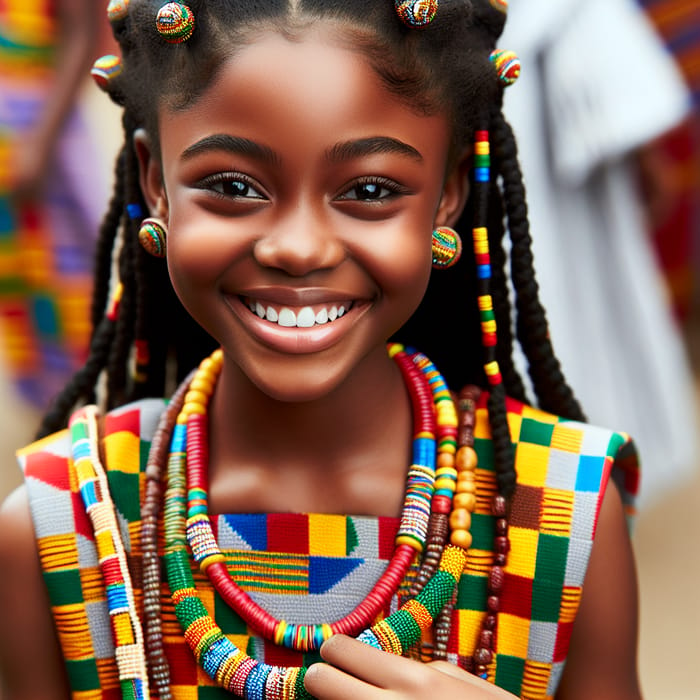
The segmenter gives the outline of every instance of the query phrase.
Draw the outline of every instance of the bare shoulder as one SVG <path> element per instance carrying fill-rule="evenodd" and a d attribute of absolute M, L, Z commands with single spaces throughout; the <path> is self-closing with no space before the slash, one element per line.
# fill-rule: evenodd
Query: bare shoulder
<path fill-rule="evenodd" d="M 46 588 L 43 581 L 27 494 L 22 485 L 9 495 L 0 507 L 0 600 L 13 602 L 3 607 L 3 623 L 0 627 L 0 677 L 3 689 L 3 700 L 63 700 L 69 697 L 61 656 L 50 610 Z M 37 673 L 36 659 L 41 659 L 41 673 Z"/>
<path fill-rule="evenodd" d="M 588 570 L 585 579 L 581 603 L 574 627 L 567 663 L 556 700 L 588 700 L 592 697 L 602 700 L 641 700 L 637 670 L 638 604 L 637 579 L 631 542 L 626 525 L 621 498 L 616 486 L 611 481 L 604 495 Z"/>

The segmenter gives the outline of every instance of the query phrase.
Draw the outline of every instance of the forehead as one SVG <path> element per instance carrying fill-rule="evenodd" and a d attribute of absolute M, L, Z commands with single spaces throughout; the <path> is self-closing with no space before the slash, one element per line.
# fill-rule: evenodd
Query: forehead
<path fill-rule="evenodd" d="M 163 148 L 168 146 L 168 127 L 175 127 L 181 137 L 195 139 L 208 133 L 227 132 L 243 127 L 260 135 L 281 130 L 317 131 L 320 136 L 332 124 L 349 137 L 366 135 L 374 130 L 397 132 L 396 137 L 401 139 L 400 132 L 431 130 L 441 144 L 448 142 L 448 120 L 440 115 L 424 115 L 394 94 L 386 87 L 366 56 L 339 32 L 331 32 L 325 23 L 322 31 L 316 23 L 292 38 L 274 31 L 265 31 L 225 61 L 211 85 L 185 110 L 161 109 L 159 121 Z"/>

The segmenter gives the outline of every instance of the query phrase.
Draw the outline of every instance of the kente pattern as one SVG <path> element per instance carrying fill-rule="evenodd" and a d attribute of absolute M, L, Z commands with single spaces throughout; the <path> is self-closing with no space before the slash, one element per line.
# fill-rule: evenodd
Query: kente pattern
<path fill-rule="evenodd" d="M 521 698 L 546 700 L 553 698 L 564 666 L 603 491 L 612 471 L 631 515 L 638 479 L 636 453 L 628 435 L 565 420 L 508 400 L 509 423 L 515 446 L 519 480 L 510 517 L 511 546 L 502 597 L 494 659 L 488 678 Z M 274 614 L 299 622 L 313 622 L 352 608 L 376 580 L 392 555 L 398 519 L 308 514 L 271 514 L 267 515 L 219 515 L 212 522 L 231 574 L 259 604 Z M 69 435 L 65 431 L 21 451 L 20 458 L 29 491 L 44 574 L 75 700 L 118 700 L 121 696 L 113 650 L 106 596 L 99 569 L 93 533 L 78 490 Z M 164 405 L 160 400 L 146 400 L 109 413 L 104 420 L 105 465 L 138 601 L 140 597 L 139 500 L 151 436 Z M 488 571 L 492 562 L 494 527 L 489 505 L 496 487 L 484 394 L 478 404 L 474 446 L 478 454 L 478 501 L 471 528 L 474 539 L 460 583 L 448 648 L 448 660 L 455 663 L 472 654 L 484 614 Z M 171 666 L 173 697 L 177 700 L 213 700 L 231 697 L 198 669 L 184 640 L 165 585 L 162 598 L 164 647 Z M 257 638 L 215 593 L 202 573 L 192 570 L 205 605 L 230 640 L 255 658 L 276 665 L 308 665 L 318 658 L 315 653 L 296 652 Z M 410 574 L 384 614 L 396 609 L 410 586 Z M 422 656 L 429 656 L 431 636 L 423 638 Z"/>

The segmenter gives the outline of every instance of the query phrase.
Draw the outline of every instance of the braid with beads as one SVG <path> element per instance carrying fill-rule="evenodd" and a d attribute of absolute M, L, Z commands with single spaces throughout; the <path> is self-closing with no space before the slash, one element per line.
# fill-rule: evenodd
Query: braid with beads
<path fill-rule="evenodd" d="M 135 132 L 142 127 L 152 136 L 157 155 L 157 107 L 186 107 L 211 83 L 217 67 L 238 43 L 248 40 L 250 28 L 262 26 L 294 32 L 311 18 L 346 22 L 356 30 L 352 39 L 365 54 L 388 89 L 417 109 L 431 114 L 451 106 L 454 158 L 469 148 L 478 124 L 490 132 L 493 146 L 491 183 L 482 193 L 471 175 L 472 195 L 456 227 L 467 241 L 477 216 L 487 230 L 492 270 L 490 289 L 499 340 L 494 350 L 502 381 L 491 386 L 488 404 L 500 492 L 509 497 L 515 485 L 512 445 L 506 417 L 505 396 L 526 400 L 525 386 L 512 361 L 514 335 L 525 351 L 535 394 L 541 407 L 565 417 L 583 419 L 583 414 L 563 377 L 549 341 L 544 313 L 537 297 L 523 187 L 512 133 L 501 114 L 502 89 L 489 59 L 504 25 L 504 3 L 487 0 L 441 0 L 436 21 L 418 31 L 399 24 L 391 1 L 363 0 L 258 0 L 191 0 L 189 4 L 198 24 L 190 40 L 177 46 L 165 43 L 155 29 L 154 18 L 162 3 L 158 0 L 130 0 L 127 13 L 113 19 L 112 28 L 121 50 L 123 69 L 106 87 L 111 99 L 124 108 L 124 144 L 116 163 L 114 193 L 101 229 L 96 261 L 92 311 L 93 333 L 88 360 L 48 410 L 38 433 L 43 436 L 63 426 L 75 406 L 94 399 L 100 376 L 106 375 L 103 403 L 110 408 L 141 397 L 168 395 L 170 382 L 176 382 L 215 347 L 215 342 L 191 319 L 178 300 L 169 281 L 166 264 L 147 255 L 136 241 L 141 218 L 149 215 L 139 185 L 138 160 L 133 146 Z M 467 383 L 489 386 L 484 368 L 473 252 L 465 245 L 465 253 L 455 267 L 433 274 L 421 305 L 395 338 L 419 348 L 432 358 L 456 389 Z M 510 264 L 517 313 L 514 333 L 507 268 Z M 504 218 L 508 223 L 512 247 L 508 262 L 504 247 Z M 119 279 L 110 279 L 116 268 Z"/>

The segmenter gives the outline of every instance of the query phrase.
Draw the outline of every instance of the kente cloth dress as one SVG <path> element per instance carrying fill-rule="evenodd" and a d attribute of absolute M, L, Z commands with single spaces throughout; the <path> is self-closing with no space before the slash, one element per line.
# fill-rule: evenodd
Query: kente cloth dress
<path fill-rule="evenodd" d="M 610 478 L 615 478 L 630 514 L 639 476 L 635 448 L 627 435 L 561 419 L 510 400 L 508 407 L 519 481 L 512 505 L 509 534 L 511 544 L 500 603 L 495 660 L 489 667 L 489 679 L 523 699 L 553 699 L 563 671 L 603 494 Z M 211 515 L 214 531 L 232 577 L 257 603 L 277 618 L 293 623 L 331 622 L 349 613 L 363 600 L 386 567 L 391 556 L 399 520 L 394 518 L 325 514 L 257 513 Z M 104 583 L 100 571 L 94 535 L 79 488 L 72 455 L 81 449 L 65 431 L 22 450 L 20 456 L 31 504 L 41 561 L 74 700 L 118 700 L 121 696 Z M 103 421 L 104 464 L 138 607 L 141 603 L 140 509 L 149 444 L 165 403 L 147 399 L 109 413 Z M 496 486 L 486 403 L 483 395 L 476 412 L 475 446 L 478 456 L 476 509 L 471 530 L 474 541 L 459 583 L 447 653 L 450 662 L 460 664 L 473 654 L 485 614 L 488 575 L 494 560 L 494 521 L 490 505 Z M 225 604 L 192 561 L 193 576 L 201 600 L 229 640 L 255 659 L 279 666 L 302 666 L 318 661 L 318 654 L 293 651 L 262 638 Z M 167 583 L 162 583 L 161 596 L 163 644 L 169 662 L 172 696 L 177 700 L 230 698 L 197 665 L 175 617 Z M 410 586 L 414 566 L 381 615 L 395 611 Z M 414 654 L 429 659 L 433 633 L 429 629 Z"/>
<path fill-rule="evenodd" d="M 86 123 L 76 107 L 64 127 L 46 178 L 46 186 L 40 204 L 20 207 L 9 197 L 12 180 L 11 149 L 33 125 L 40 114 L 54 75 L 56 52 L 56 30 L 55 3 L 48 1 L 0 0 L 0 358 L 15 389 L 29 403 L 40 409 L 60 390 L 86 357 L 90 331 L 89 315 L 93 268 L 93 254 L 99 223 L 107 198 L 107 178 L 95 166 L 96 156 Z"/>
<path fill-rule="evenodd" d="M 535 267 L 555 353 L 590 422 L 601 425 L 615 425 L 633 435 L 644 460 L 645 477 L 640 495 L 640 509 L 652 504 L 672 489 L 681 487 L 696 474 L 698 450 L 694 384 L 682 339 L 668 303 L 668 295 L 643 216 L 635 166 L 630 157 L 634 150 L 678 124 L 687 115 L 691 100 L 679 72 L 640 7 L 632 0 L 593 0 L 583 3 L 572 0 L 512 0 L 501 45 L 518 53 L 522 63 L 521 77 L 505 93 L 504 112 L 516 135 L 527 193 Z"/>

